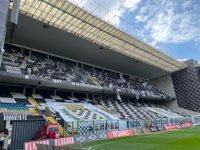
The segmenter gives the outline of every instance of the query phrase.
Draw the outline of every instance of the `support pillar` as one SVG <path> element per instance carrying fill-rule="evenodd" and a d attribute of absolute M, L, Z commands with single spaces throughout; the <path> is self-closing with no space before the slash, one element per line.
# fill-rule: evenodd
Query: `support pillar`
<path fill-rule="evenodd" d="M 2 62 L 2 57 L 5 50 L 3 49 L 4 45 L 5 39 L 7 28 L 7 19 L 8 17 L 9 3 L 11 1 L 7 0 L 0 0 L 0 67 Z"/>
<path fill-rule="evenodd" d="M 89 99 L 89 93 L 86 93 L 86 98 Z"/>
<path fill-rule="evenodd" d="M 71 97 L 74 97 L 74 92 L 71 92 Z"/>
<path fill-rule="evenodd" d="M 33 90 L 32 94 L 35 94 L 36 88 L 33 88 Z"/>
<path fill-rule="evenodd" d="M 11 13 L 9 28 L 8 30 L 9 30 L 8 34 L 8 38 L 9 42 L 13 43 L 14 41 L 14 39 L 17 27 L 19 15 L 20 7 L 20 1 L 22 0 L 14 0 L 13 3 Z"/>
<path fill-rule="evenodd" d="M 57 92 L 58 91 L 54 90 L 54 96 L 57 96 Z"/>
<path fill-rule="evenodd" d="M 26 87 L 24 87 L 23 89 L 23 93 L 25 96 L 26 92 Z"/>

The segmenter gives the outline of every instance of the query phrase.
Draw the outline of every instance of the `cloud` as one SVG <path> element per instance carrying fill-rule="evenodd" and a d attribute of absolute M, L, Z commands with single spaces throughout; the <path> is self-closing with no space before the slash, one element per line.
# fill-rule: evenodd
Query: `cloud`
<path fill-rule="evenodd" d="M 141 0 L 121 0 L 121 2 L 123 7 L 132 11 L 136 9 Z"/>
<path fill-rule="evenodd" d="M 183 62 L 188 60 L 190 59 L 185 58 L 181 58 L 176 60 L 179 60 L 177 61 Z"/>
<path fill-rule="evenodd" d="M 138 8 L 139 12 L 135 17 L 138 22 L 142 22 L 143 23 L 145 27 L 145 31 L 154 39 L 154 44 L 157 43 L 179 43 L 191 41 L 198 42 L 200 43 L 200 14 L 199 16 L 200 11 L 196 8 L 200 8 L 200 3 L 193 3 L 192 5 L 192 0 L 186 0 L 180 3 L 180 0 L 175 1 L 163 0 L 148 0 L 144 2 L 142 6 Z"/>
<path fill-rule="evenodd" d="M 169 49 L 165 45 L 172 43 L 194 42 L 196 45 L 200 44 L 200 17 L 199 12 L 200 4 L 195 0 L 142 0 L 68 0 L 75 3 L 80 6 L 84 6 L 85 10 L 90 10 L 93 14 L 114 25 L 126 32 L 127 28 L 127 22 L 122 19 L 124 14 L 128 12 L 135 15 L 135 20 L 132 22 L 140 23 L 141 26 L 140 29 L 135 28 L 135 25 L 131 27 L 130 31 L 127 31 L 128 33 L 153 46 L 160 49 L 160 45 L 164 46 L 164 49 Z M 101 7 L 98 7 L 100 3 Z"/>
<path fill-rule="evenodd" d="M 120 16 L 121 17 L 122 17 L 124 12 L 131 11 L 133 11 L 138 8 L 137 7 L 141 0 L 68 0 L 82 7 L 83 5 L 84 7 L 84 9 L 91 11 L 93 14 L 100 17 L 106 21 L 107 21 L 113 24 L 114 25 L 118 26 L 120 24 L 121 20 Z"/>

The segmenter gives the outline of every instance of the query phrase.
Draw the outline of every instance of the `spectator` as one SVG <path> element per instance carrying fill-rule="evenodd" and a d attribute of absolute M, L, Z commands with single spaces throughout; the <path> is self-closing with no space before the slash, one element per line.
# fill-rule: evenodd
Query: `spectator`
<path fill-rule="evenodd" d="M 3 149 L 4 142 L 6 138 L 9 134 L 9 133 L 8 129 L 4 128 L 6 129 L 2 129 L 0 132 L 0 150 L 4 150 Z"/>

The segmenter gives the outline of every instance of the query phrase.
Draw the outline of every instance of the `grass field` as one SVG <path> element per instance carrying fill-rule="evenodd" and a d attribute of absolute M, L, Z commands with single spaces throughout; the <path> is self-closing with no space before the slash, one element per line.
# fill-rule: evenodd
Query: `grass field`
<path fill-rule="evenodd" d="M 200 127 L 196 127 L 196 128 L 185 129 L 167 132 L 159 134 L 147 135 L 142 135 L 127 137 L 115 139 L 106 140 L 102 141 L 87 143 L 81 145 L 82 148 L 90 150 L 200 150 Z M 75 147 L 80 147 L 80 145 L 75 145 Z"/>

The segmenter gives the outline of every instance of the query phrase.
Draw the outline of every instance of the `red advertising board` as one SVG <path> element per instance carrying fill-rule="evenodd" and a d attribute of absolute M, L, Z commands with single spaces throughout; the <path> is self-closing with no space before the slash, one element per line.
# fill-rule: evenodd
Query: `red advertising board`
<path fill-rule="evenodd" d="M 164 126 L 165 130 L 173 130 L 181 127 L 179 126 L 181 125 L 166 125 Z"/>
<path fill-rule="evenodd" d="M 178 129 L 182 127 L 178 124 L 177 124 L 175 125 L 174 125 L 176 129 Z"/>
<path fill-rule="evenodd" d="M 49 145 L 49 143 L 50 145 L 49 140 L 43 140 L 39 141 L 27 142 L 25 142 L 24 147 L 25 150 L 38 150 L 37 145 L 38 144 Z"/>
<path fill-rule="evenodd" d="M 74 144 L 74 138 L 72 137 L 65 137 L 67 138 L 62 138 L 56 139 L 54 140 L 55 144 L 55 146 L 61 146 L 65 145 Z"/>
<path fill-rule="evenodd" d="M 183 124 L 182 124 L 178 125 L 180 124 L 170 125 L 166 125 L 164 126 L 165 130 L 172 130 L 186 127 L 192 127 L 192 123 L 185 123 Z"/>
<path fill-rule="evenodd" d="M 116 138 L 128 136 L 131 136 L 135 134 L 133 130 L 121 130 L 119 131 L 111 131 L 107 133 L 109 138 L 111 139 L 112 138 Z"/>
<path fill-rule="evenodd" d="M 182 128 L 187 127 L 192 127 L 192 123 L 184 123 L 186 124 L 181 124 L 181 127 L 184 127 Z"/>
<path fill-rule="evenodd" d="M 42 141 L 38 141 L 26 142 L 24 144 L 24 150 L 38 150 L 37 145 L 37 144 L 50 145 L 50 141 L 48 140 L 40 140 Z M 62 146 L 72 144 L 74 144 L 74 137 L 67 137 L 65 138 L 53 139 L 54 141 L 54 146 Z"/>

